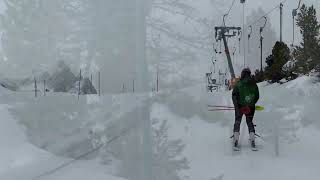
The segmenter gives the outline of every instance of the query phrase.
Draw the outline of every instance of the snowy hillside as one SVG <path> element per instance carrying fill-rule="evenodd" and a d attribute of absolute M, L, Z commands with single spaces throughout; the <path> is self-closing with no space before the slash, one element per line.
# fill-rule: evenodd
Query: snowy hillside
<path fill-rule="evenodd" d="M 257 127 L 257 131 L 262 137 L 257 140 L 259 151 L 254 153 L 249 149 L 247 132 L 245 123 L 242 124 L 241 142 L 242 148 L 239 153 L 232 153 L 230 139 L 234 114 L 230 112 L 207 112 L 207 104 L 222 105 L 231 105 L 230 91 L 211 94 L 204 93 L 203 89 L 199 86 L 176 91 L 164 92 L 151 96 L 151 109 L 150 118 L 154 121 L 166 121 L 168 126 L 168 140 L 179 140 L 185 146 L 176 158 L 186 157 L 187 167 L 179 170 L 173 165 L 170 171 L 174 171 L 181 177 L 187 177 L 192 180 L 199 179 L 211 180 L 280 179 L 284 180 L 301 179 L 316 179 L 320 174 L 317 167 L 320 161 L 318 154 L 320 147 L 315 143 L 320 137 L 320 122 L 316 116 L 317 108 L 320 101 L 319 85 L 314 77 L 302 77 L 283 85 L 269 85 L 265 83 L 260 84 L 261 94 L 260 104 L 266 107 L 266 111 L 257 113 L 255 120 Z M 136 122 L 133 115 L 146 100 L 146 95 L 106 95 L 100 99 L 96 95 L 83 96 L 79 102 L 75 96 L 60 94 L 56 94 L 46 97 L 35 99 L 28 93 L 17 94 L 1 89 L 1 103 L 0 110 L 2 115 L 0 127 L 0 142 L 3 146 L 0 150 L 0 179 L 12 180 L 30 179 L 56 167 L 76 157 L 92 148 L 93 140 L 101 139 L 108 134 L 117 135 L 117 122 L 125 126 L 129 122 Z M 125 151 L 128 147 L 124 144 L 116 142 L 107 149 L 111 154 L 103 151 L 90 155 L 50 175 L 39 178 L 44 180 L 55 179 L 118 179 L 107 174 L 121 174 L 126 166 L 120 165 L 124 162 L 130 163 L 128 159 L 135 147 L 131 146 L 130 151 Z M 128 137 L 121 141 L 129 143 L 134 139 Z M 171 162 L 159 157 L 164 165 Z M 100 138 L 92 139 L 92 133 Z M 153 158 L 158 159 L 158 154 Z M 138 165 L 140 160 L 135 160 Z"/>

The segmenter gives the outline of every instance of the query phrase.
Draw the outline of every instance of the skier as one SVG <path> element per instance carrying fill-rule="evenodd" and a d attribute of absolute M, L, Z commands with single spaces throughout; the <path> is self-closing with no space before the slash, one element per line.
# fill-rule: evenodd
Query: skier
<path fill-rule="evenodd" d="M 250 142 L 252 150 L 258 150 L 256 149 L 255 138 L 255 128 L 253 122 L 253 120 L 255 112 L 255 106 L 257 102 L 259 99 L 259 90 L 257 85 L 255 81 L 251 75 L 251 70 L 248 68 L 246 68 L 242 71 L 240 80 L 237 82 L 233 90 L 232 94 L 232 98 L 235 108 L 235 120 L 233 133 L 233 142 L 234 150 L 239 150 L 239 145 L 240 127 L 243 115 L 247 116 L 246 117 L 246 121 L 248 126 L 250 139 Z"/>

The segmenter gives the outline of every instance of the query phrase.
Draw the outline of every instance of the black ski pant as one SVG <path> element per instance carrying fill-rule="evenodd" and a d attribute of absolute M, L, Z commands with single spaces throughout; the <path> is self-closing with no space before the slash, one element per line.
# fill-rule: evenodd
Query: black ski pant
<path fill-rule="evenodd" d="M 252 132 L 255 133 L 255 125 L 253 124 L 253 120 L 255 112 L 255 108 L 254 107 L 250 107 L 250 114 L 244 116 L 246 116 L 246 121 L 248 128 L 250 134 Z M 240 127 L 242 119 L 242 118 L 244 114 L 240 112 L 240 108 L 236 108 L 235 112 L 235 116 L 234 131 L 232 132 L 240 132 Z"/>

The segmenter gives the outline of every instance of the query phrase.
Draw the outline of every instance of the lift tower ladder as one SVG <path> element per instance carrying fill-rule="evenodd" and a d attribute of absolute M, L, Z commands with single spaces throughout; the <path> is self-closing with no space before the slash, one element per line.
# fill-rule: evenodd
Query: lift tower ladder
<path fill-rule="evenodd" d="M 219 27 L 215 27 L 215 32 L 216 40 L 219 41 L 223 40 L 225 48 L 225 52 L 227 57 L 228 63 L 229 68 L 232 79 L 236 78 L 233 66 L 229 49 L 228 45 L 227 38 L 235 37 L 238 33 L 236 33 L 241 31 L 241 27 L 235 27 L 217 26 Z"/>

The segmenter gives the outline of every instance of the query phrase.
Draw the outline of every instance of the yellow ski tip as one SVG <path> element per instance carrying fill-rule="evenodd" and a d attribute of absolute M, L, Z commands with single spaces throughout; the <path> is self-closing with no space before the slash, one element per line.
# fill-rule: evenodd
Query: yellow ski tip
<path fill-rule="evenodd" d="M 259 111 L 264 111 L 266 109 L 262 106 L 256 106 L 256 110 Z"/>

